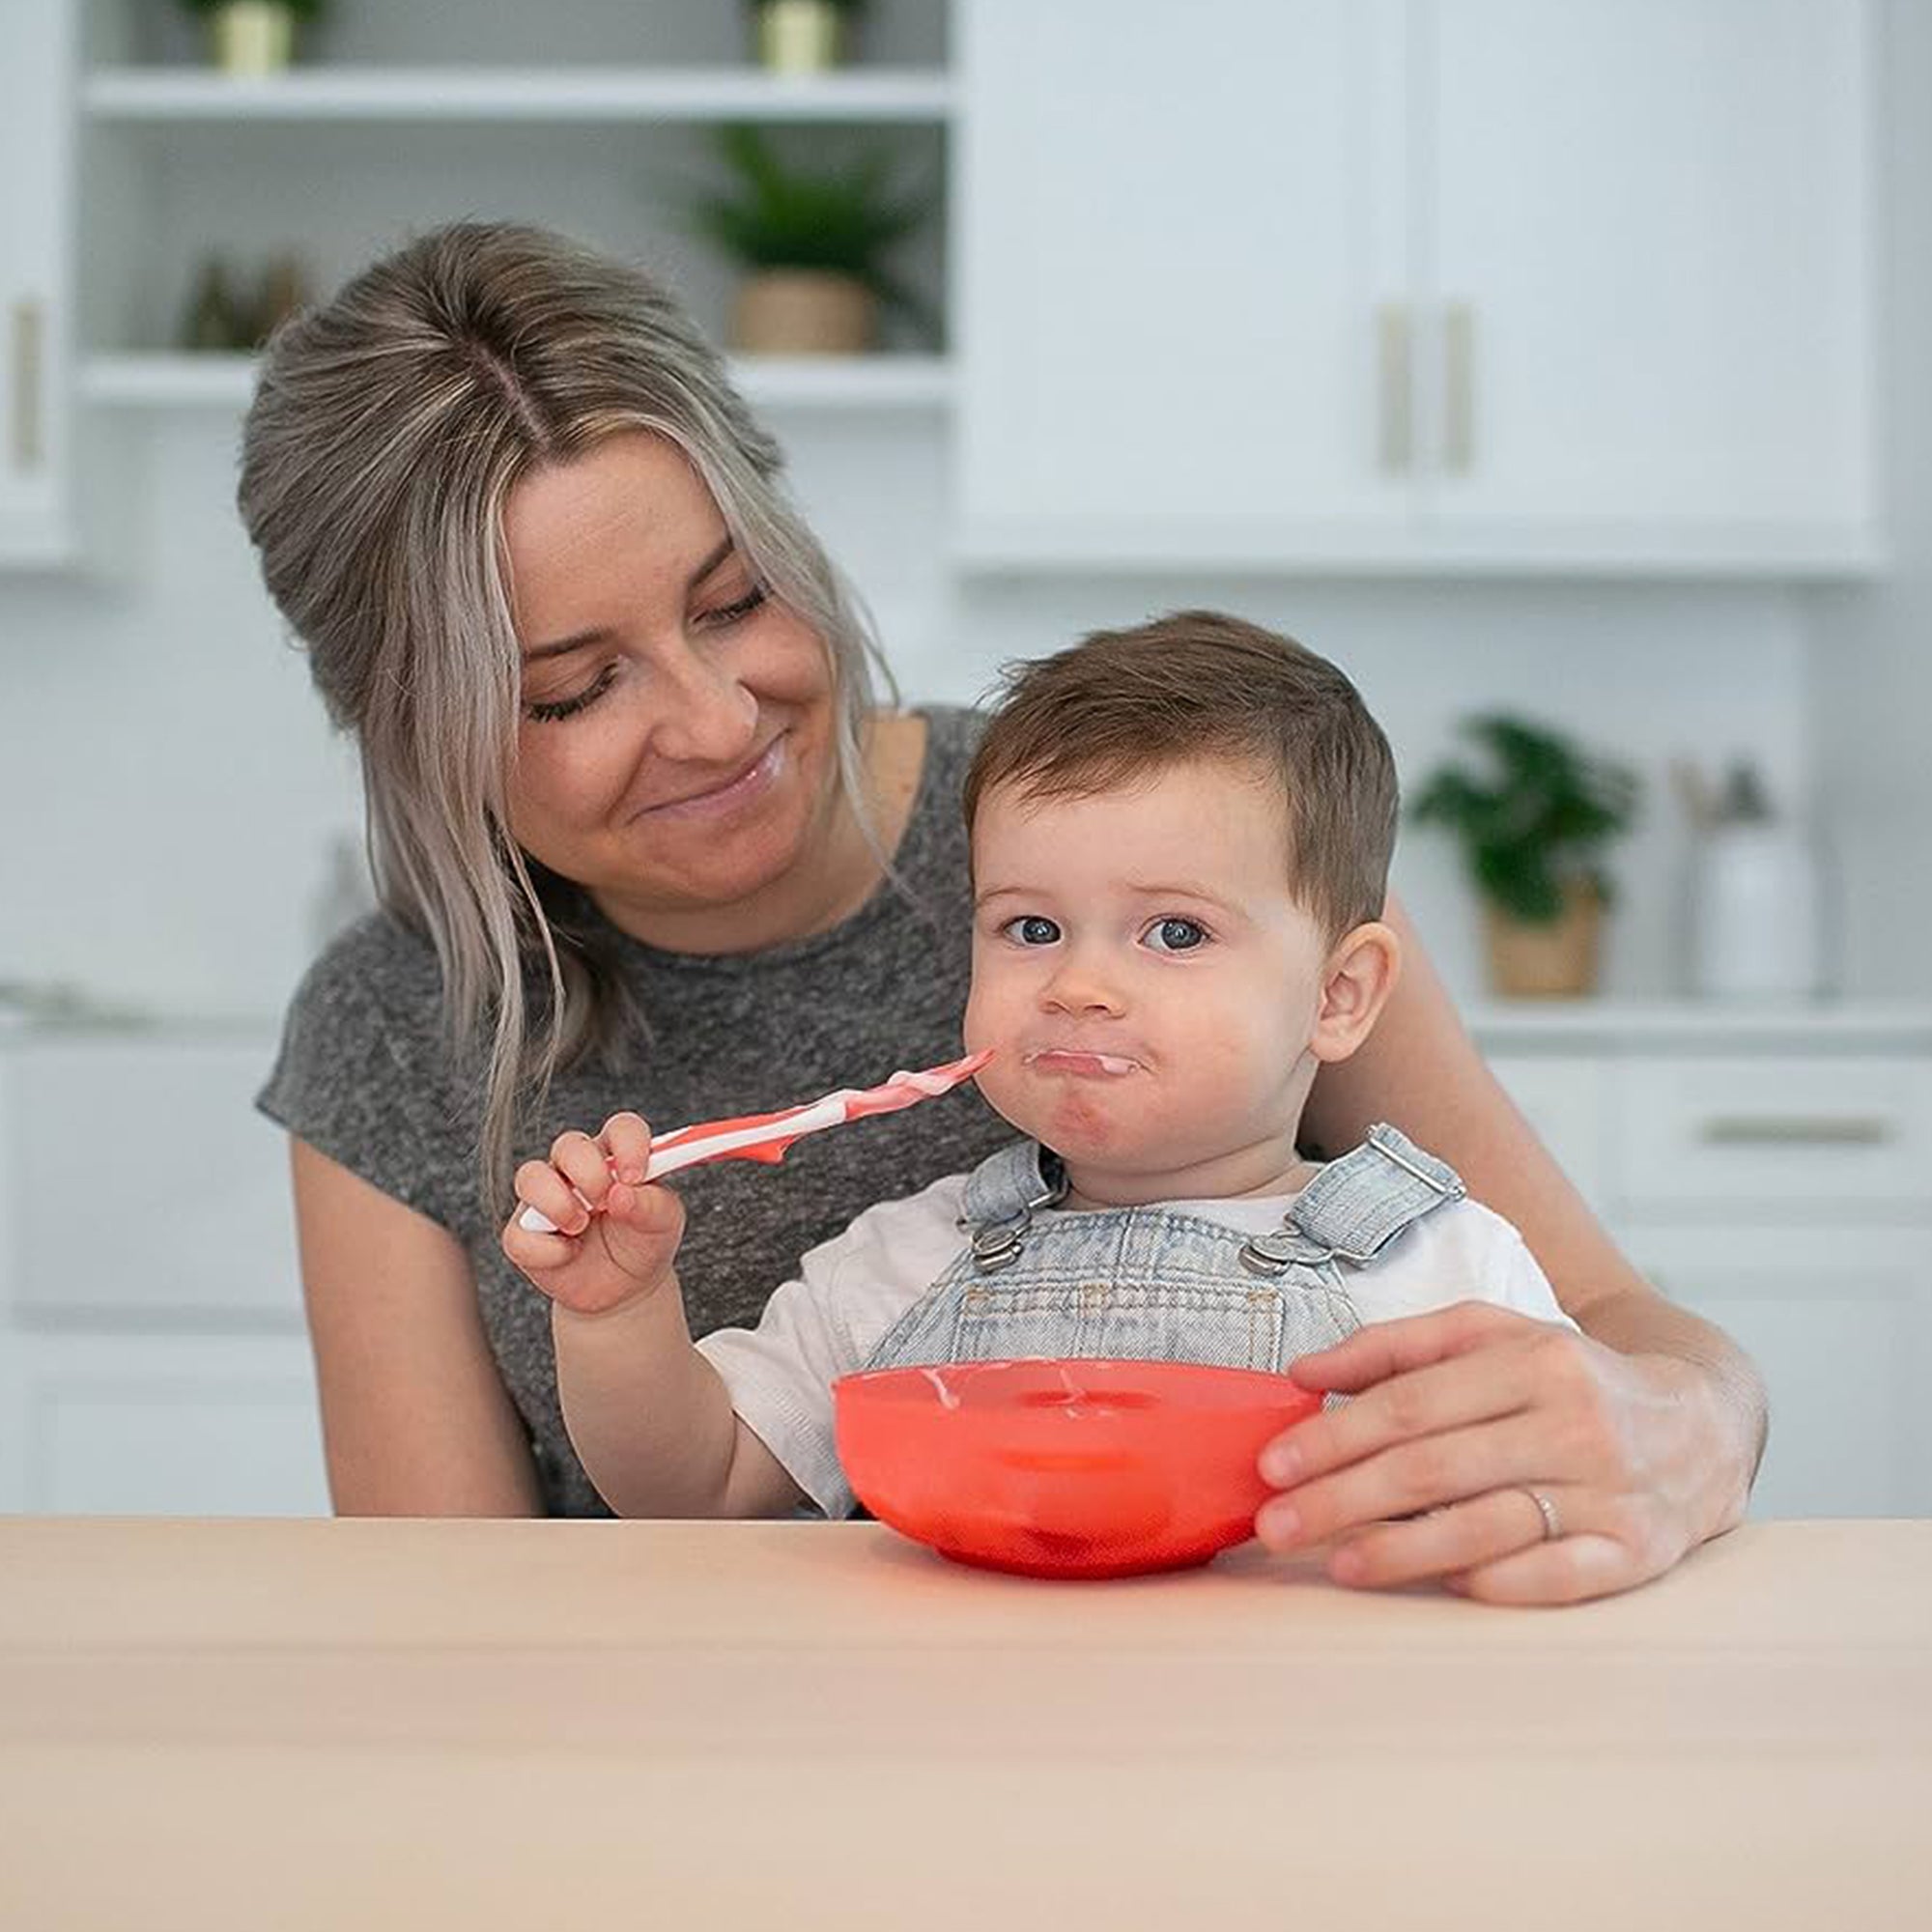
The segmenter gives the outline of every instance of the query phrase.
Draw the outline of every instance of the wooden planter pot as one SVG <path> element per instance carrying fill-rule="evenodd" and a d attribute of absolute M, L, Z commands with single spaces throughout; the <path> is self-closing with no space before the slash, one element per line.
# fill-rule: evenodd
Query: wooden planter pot
<path fill-rule="evenodd" d="M 1578 997 L 1590 993 L 1596 987 L 1603 906 L 1593 887 L 1578 880 L 1566 888 L 1564 909 L 1555 922 L 1528 924 L 1487 903 L 1485 909 L 1491 985 L 1495 994 L 1515 998 Z"/>
<path fill-rule="evenodd" d="M 779 270 L 751 276 L 740 287 L 733 313 L 731 338 L 733 348 L 749 354 L 835 355 L 864 353 L 873 346 L 877 304 L 874 292 L 847 276 L 816 270 Z"/>

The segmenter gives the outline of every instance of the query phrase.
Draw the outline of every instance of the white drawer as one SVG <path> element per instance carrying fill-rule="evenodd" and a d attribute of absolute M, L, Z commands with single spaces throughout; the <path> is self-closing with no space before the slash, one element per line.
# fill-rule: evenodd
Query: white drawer
<path fill-rule="evenodd" d="M 1617 1066 L 1617 1162 L 1624 1204 L 1634 1211 L 1752 1208 L 1758 1218 L 1809 1219 L 1816 1204 L 1827 1203 L 1932 1218 L 1932 1061 L 1793 1056 L 1768 1059 L 1699 1058 L 1631 1061 Z"/>
<path fill-rule="evenodd" d="M 1767 1383 L 1772 1416 L 1768 1453 L 1750 1501 L 1753 1518 L 1839 1516 L 1912 1517 L 1932 1515 L 1932 1419 L 1923 1393 L 1932 1375 L 1932 1276 L 1924 1230 L 1913 1227 L 1846 1227 L 1842 1215 L 1835 1225 L 1715 1224 L 1655 1219 L 1626 1223 L 1619 1231 L 1625 1251 L 1637 1268 L 1671 1299 L 1718 1324 L 1747 1352 Z"/>
<path fill-rule="evenodd" d="M 6 1184 L 0 1206 L 0 1296 L 36 1327 L 81 1325 L 299 1327 L 301 1309 L 285 1135 L 253 1110 L 252 1100 L 273 1060 L 271 1040 L 130 1034 L 14 1040 L 0 1054 L 0 1151 L 4 1151 Z"/>

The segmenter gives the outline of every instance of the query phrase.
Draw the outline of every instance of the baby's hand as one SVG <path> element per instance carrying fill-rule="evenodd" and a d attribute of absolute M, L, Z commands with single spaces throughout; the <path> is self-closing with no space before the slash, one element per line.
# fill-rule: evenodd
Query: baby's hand
<path fill-rule="evenodd" d="M 665 1186 L 643 1184 L 651 1141 L 648 1126 L 636 1113 L 612 1116 L 596 1138 L 576 1130 L 557 1137 L 547 1160 L 526 1161 L 516 1173 L 517 1208 L 499 1236 L 504 1254 L 537 1288 L 566 1309 L 584 1314 L 600 1314 L 674 1282 L 672 1265 L 684 1224 L 683 1204 Z M 525 1207 L 535 1208 L 554 1224 L 555 1232 L 542 1234 L 521 1224 Z"/>

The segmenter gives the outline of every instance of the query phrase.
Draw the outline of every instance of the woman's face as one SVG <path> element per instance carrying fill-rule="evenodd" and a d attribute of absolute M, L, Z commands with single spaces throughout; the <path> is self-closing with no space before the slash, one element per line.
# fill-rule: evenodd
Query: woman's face
<path fill-rule="evenodd" d="M 798 861 L 835 796 L 835 696 L 825 649 L 815 632 L 767 593 L 732 544 L 714 499 L 675 444 L 643 432 L 611 436 L 582 457 L 531 472 L 513 488 L 503 512 L 515 620 L 523 660 L 518 755 L 509 797 L 512 832 L 523 848 L 552 870 L 583 886 L 616 923 L 643 937 L 677 915 L 730 906 L 774 884 Z"/>

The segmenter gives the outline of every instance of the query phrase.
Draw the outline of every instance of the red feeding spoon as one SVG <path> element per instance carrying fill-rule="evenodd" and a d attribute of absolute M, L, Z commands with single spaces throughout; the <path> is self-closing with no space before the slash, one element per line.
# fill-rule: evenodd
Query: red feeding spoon
<path fill-rule="evenodd" d="M 838 1090 L 806 1104 L 767 1114 L 696 1123 L 653 1137 L 645 1178 L 648 1183 L 683 1168 L 723 1159 L 739 1158 L 777 1163 L 793 1142 L 811 1133 L 871 1116 L 895 1112 L 947 1093 L 973 1076 L 993 1057 L 991 1050 L 983 1050 L 937 1067 L 918 1071 L 898 1070 L 876 1086 L 863 1090 Z M 555 1225 L 534 1208 L 526 1207 L 518 1225 L 534 1232 L 556 1233 Z"/>

